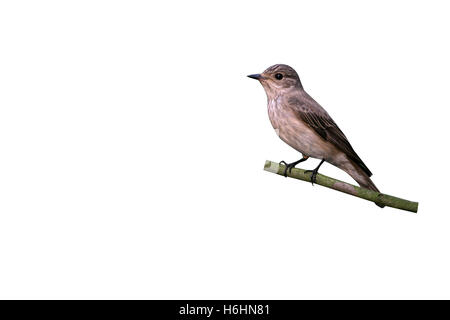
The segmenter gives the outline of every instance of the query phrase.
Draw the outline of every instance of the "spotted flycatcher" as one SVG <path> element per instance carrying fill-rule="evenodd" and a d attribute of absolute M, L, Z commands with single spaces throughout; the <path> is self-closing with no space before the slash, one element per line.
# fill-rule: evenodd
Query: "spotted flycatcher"
<path fill-rule="evenodd" d="M 280 162 L 286 165 L 284 175 L 299 163 L 305 161 L 310 157 L 320 159 L 320 164 L 311 173 L 311 183 L 315 182 L 317 172 L 324 161 L 328 162 L 346 172 L 363 187 L 378 192 L 380 192 L 370 178 L 371 172 L 354 150 L 346 137 L 326 111 L 304 90 L 297 72 L 288 65 L 278 64 L 270 67 L 260 74 L 252 74 L 247 77 L 259 80 L 265 90 L 268 100 L 268 112 L 271 123 L 281 139 L 286 143 L 302 154 L 302 158 L 292 163 Z"/>

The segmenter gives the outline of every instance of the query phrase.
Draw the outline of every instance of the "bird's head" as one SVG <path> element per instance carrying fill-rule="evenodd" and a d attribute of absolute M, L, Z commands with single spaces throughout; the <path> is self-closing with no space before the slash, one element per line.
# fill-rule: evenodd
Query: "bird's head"
<path fill-rule="evenodd" d="M 299 77 L 297 73 L 294 69 L 287 65 L 281 64 L 277 64 L 267 68 L 262 74 L 256 74 L 248 75 L 248 77 L 258 80 L 264 88 L 268 96 L 276 95 L 296 88 L 302 89 L 303 88 Z"/>

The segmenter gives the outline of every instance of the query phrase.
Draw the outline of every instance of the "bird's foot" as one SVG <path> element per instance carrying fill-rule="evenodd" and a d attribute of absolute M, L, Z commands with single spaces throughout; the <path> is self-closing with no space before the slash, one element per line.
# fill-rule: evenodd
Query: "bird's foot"
<path fill-rule="evenodd" d="M 316 179 L 318 172 L 318 171 L 322 164 L 324 163 L 325 159 L 322 159 L 318 166 L 313 170 L 306 170 L 303 172 L 307 173 L 311 173 L 311 180 L 313 186 L 316 181 Z"/>
<path fill-rule="evenodd" d="M 298 162 L 289 163 L 289 164 L 282 160 L 282 161 L 279 162 L 280 165 L 285 165 L 285 169 L 283 174 L 286 178 L 287 176 L 287 175 L 288 170 L 290 175 L 292 168 L 294 168 L 297 163 L 298 165 Z"/>
<path fill-rule="evenodd" d="M 316 184 L 316 179 L 318 172 L 318 168 L 317 168 L 313 170 L 305 170 L 304 173 L 311 173 L 311 177 L 310 179 L 312 183 L 313 186 L 315 182 Z"/>

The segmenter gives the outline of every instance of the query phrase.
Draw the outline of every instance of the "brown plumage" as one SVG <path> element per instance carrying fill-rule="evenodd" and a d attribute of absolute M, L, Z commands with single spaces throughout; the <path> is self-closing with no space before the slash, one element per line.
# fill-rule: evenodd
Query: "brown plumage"
<path fill-rule="evenodd" d="M 269 119 L 280 138 L 293 148 L 302 153 L 303 158 L 296 162 L 287 165 L 287 170 L 310 157 L 324 160 L 345 171 L 363 187 L 380 192 L 370 178 L 371 172 L 354 150 L 347 138 L 327 112 L 304 90 L 298 75 L 294 69 L 286 65 L 279 64 L 270 67 L 261 74 L 252 75 L 248 77 L 258 79 L 263 86 L 267 94 Z M 319 166 L 313 172 L 312 181 L 314 181 Z"/>

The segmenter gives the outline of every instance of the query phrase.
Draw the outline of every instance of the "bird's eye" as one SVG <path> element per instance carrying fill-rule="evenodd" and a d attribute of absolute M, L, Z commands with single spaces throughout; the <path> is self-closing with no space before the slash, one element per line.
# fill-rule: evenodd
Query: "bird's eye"
<path fill-rule="evenodd" d="M 277 80 L 281 80 L 283 77 L 283 75 L 281 73 L 277 73 L 276 75 L 275 73 L 275 77 Z"/>

